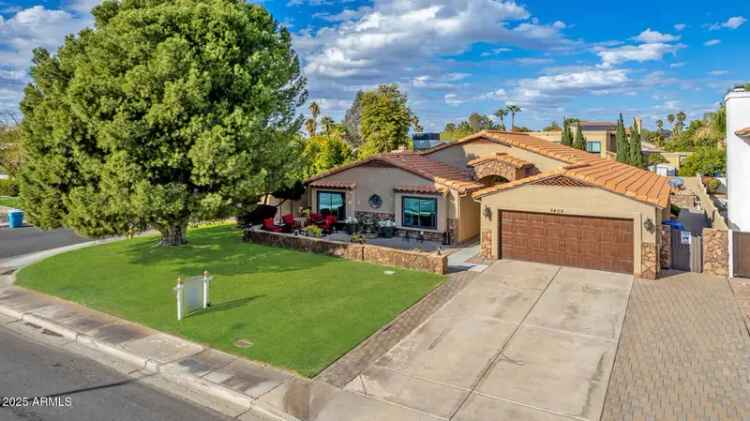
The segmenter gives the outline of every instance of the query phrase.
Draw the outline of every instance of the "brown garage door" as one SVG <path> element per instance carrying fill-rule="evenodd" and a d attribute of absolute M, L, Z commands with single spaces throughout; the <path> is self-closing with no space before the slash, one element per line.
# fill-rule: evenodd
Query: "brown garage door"
<path fill-rule="evenodd" d="M 633 273 L 633 224 L 632 220 L 506 211 L 501 211 L 500 224 L 500 256 L 504 258 L 538 262 L 557 265 L 578 267 L 616 272 Z"/>

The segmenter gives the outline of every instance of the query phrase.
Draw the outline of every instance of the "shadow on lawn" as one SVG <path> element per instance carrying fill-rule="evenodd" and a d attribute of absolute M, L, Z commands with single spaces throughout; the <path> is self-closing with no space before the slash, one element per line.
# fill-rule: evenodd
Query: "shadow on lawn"
<path fill-rule="evenodd" d="M 123 252 L 131 263 L 143 266 L 156 266 L 165 265 L 178 266 L 177 271 L 186 276 L 195 276 L 207 271 L 212 274 L 229 276 L 256 273 L 300 271 L 322 266 L 330 263 L 334 258 L 315 254 L 243 242 L 241 238 L 241 231 L 231 226 L 221 226 L 192 231 L 188 237 L 189 244 L 179 247 L 163 247 L 158 245 L 158 239 L 135 242 L 126 246 Z"/>
<path fill-rule="evenodd" d="M 230 310 L 244 306 L 253 301 L 267 296 L 265 295 L 255 295 L 257 296 L 252 296 L 233 300 L 211 305 L 209 308 L 193 315 L 190 317 L 195 317 L 211 313 L 221 312 Z"/>

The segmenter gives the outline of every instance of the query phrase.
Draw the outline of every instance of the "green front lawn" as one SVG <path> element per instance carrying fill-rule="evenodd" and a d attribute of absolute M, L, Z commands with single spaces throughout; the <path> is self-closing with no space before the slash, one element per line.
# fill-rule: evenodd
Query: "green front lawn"
<path fill-rule="evenodd" d="M 57 296 L 228 352 L 294 370 L 303 375 L 312 377 L 442 282 L 443 276 L 360 263 L 336 258 L 240 242 L 241 233 L 231 225 L 192 230 L 189 235 L 190 245 L 178 248 L 158 247 L 156 237 L 138 238 L 74 251 L 53 257 L 23 269 L 18 275 L 19 285 Z M 181 322 L 177 321 L 174 288 L 178 276 L 186 277 L 201 274 L 205 269 L 215 276 L 211 293 L 212 306 L 209 311 L 192 315 Z M 237 339 L 247 339 L 254 344 L 243 350 L 232 345 Z M 385 270 L 394 270 L 396 274 L 386 275 Z"/>
<path fill-rule="evenodd" d="M 14 197 L 0 196 L 0 206 L 3 206 L 12 208 L 16 208 L 20 207 L 20 200 L 18 197 Z"/>

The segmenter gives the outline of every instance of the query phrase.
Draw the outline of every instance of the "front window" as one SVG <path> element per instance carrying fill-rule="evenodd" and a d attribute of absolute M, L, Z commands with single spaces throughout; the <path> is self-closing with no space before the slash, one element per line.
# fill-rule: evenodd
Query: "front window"
<path fill-rule="evenodd" d="M 597 141 L 593 142 L 587 142 L 586 147 L 586 151 L 592 153 L 600 153 L 601 151 L 601 142 Z"/>
<path fill-rule="evenodd" d="M 317 195 L 318 213 L 319 213 L 325 216 L 332 215 L 336 216 L 337 220 L 343 220 L 346 218 L 345 209 L 345 194 L 342 192 L 338 192 L 318 191 Z"/>
<path fill-rule="evenodd" d="M 433 198 L 413 197 L 402 197 L 402 225 L 406 227 L 432 229 L 437 229 L 437 199 Z"/>

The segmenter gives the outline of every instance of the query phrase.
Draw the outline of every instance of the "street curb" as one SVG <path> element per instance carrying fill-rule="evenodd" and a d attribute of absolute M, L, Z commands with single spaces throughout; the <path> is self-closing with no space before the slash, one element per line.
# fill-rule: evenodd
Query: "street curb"
<path fill-rule="evenodd" d="M 205 393 L 229 403 L 240 406 L 263 416 L 280 421 L 296 421 L 297 419 L 251 397 L 188 373 L 178 373 L 177 371 L 168 369 L 168 366 L 179 361 L 171 361 L 167 363 L 162 363 L 137 355 L 118 346 L 100 341 L 89 335 L 79 333 L 30 312 L 20 312 L 0 304 L 0 313 L 17 320 L 38 326 L 46 330 L 51 331 L 90 349 L 96 350 L 116 359 L 135 365 L 147 372 L 161 375 L 168 382 L 178 384 L 196 393 Z"/>

